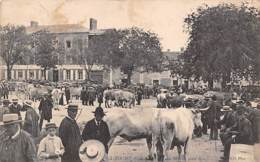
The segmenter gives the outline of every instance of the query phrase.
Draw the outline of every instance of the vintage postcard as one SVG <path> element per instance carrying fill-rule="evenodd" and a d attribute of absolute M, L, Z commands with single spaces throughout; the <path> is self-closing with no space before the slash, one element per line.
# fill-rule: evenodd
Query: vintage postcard
<path fill-rule="evenodd" d="M 170 162 L 179 161 L 202 162 L 260 162 L 260 136 L 260 0 L 254 0 L 0 0 L 0 162 L 146 162 Z"/>

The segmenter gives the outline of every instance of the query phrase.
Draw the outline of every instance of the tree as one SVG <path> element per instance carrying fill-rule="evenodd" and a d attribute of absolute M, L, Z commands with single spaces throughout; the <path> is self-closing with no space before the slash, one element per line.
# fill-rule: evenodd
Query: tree
<path fill-rule="evenodd" d="M 214 7 L 203 6 L 198 8 L 197 11 L 190 14 L 185 19 L 186 30 L 189 35 L 188 45 L 183 54 L 185 72 L 182 74 L 188 77 L 194 76 L 201 79 L 208 81 L 210 89 L 213 87 L 213 80 L 222 80 L 222 85 L 224 88 L 227 82 L 231 81 L 231 76 L 238 75 L 241 77 L 247 75 L 246 71 L 250 66 L 256 72 L 256 59 L 259 54 L 259 39 L 257 36 L 257 30 L 259 27 L 257 18 L 258 14 L 258 10 L 252 7 L 248 7 L 245 3 L 239 7 L 231 4 L 222 4 Z"/>
<path fill-rule="evenodd" d="M 133 74 L 133 71 L 143 72 L 156 71 L 161 71 L 162 57 L 161 45 L 158 37 L 156 34 L 139 28 L 133 27 L 133 28 L 121 30 L 113 30 L 108 32 L 104 34 L 102 42 L 104 45 L 102 46 L 104 55 L 102 59 L 101 63 L 109 67 L 116 68 L 120 68 L 127 76 L 127 84 L 131 84 L 131 78 Z"/>
<path fill-rule="evenodd" d="M 48 31 L 43 30 L 35 32 L 31 35 L 32 51 L 34 52 L 36 64 L 42 67 L 43 69 L 44 74 L 43 74 L 45 81 L 46 79 L 46 70 L 50 69 L 51 68 L 55 68 L 58 63 L 59 54 L 62 54 L 62 50 L 59 45 L 55 35 L 48 32 Z"/>
<path fill-rule="evenodd" d="M 87 47 L 86 45 L 83 45 L 87 43 L 83 43 L 82 40 L 78 40 L 79 47 L 78 49 L 80 54 L 79 64 L 83 66 L 86 72 L 87 76 L 86 80 L 91 81 L 92 81 L 91 75 L 90 75 L 95 64 L 101 67 L 105 67 L 103 65 L 103 61 L 105 60 L 105 56 L 104 52 L 107 52 L 108 50 L 111 46 L 106 44 L 106 42 L 104 42 L 104 37 L 108 35 L 106 31 L 106 34 L 102 35 L 97 35 L 89 36 L 88 43 Z M 103 48 L 106 47 L 106 49 Z"/>
<path fill-rule="evenodd" d="M 25 31 L 25 27 L 21 26 L 5 25 L 7 26 L 1 26 L 0 29 L 0 55 L 5 63 L 7 68 L 7 80 L 10 80 L 11 78 L 11 72 L 13 68 L 13 65 L 22 60 L 24 55 L 27 53 L 28 53 L 28 49 L 29 41 L 28 36 L 27 36 Z"/>

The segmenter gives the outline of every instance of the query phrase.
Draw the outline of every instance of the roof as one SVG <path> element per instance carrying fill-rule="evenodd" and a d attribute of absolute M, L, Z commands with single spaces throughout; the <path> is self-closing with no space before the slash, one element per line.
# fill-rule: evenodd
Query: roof
<path fill-rule="evenodd" d="M 84 33 L 84 32 L 92 34 L 101 34 L 105 31 L 103 30 L 90 30 L 87 28 L 79 24 L 60 24 L 56 25 L 46 25 L 30 26 L 26 27 L 27 34 L 28 33 L 33 33 L 42 30 L 46 30 L 50 32 L 51 33 Z"/>
<path fill-rule="evenodd" d="M 171 51 L 167 51 L 163 52 L 163 55 L 167 57 L 171 60 L 178 60 L 179 58 L 178 57 L 180 56 L 181 52 L 179 52 L 173 51 L 175 52 Z"/>

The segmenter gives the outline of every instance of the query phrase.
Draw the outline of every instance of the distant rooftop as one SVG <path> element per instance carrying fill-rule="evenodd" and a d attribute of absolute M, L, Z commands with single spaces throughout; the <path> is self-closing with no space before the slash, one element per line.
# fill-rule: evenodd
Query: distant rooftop
<path fill-rule="evenodd" d="M 26 27 L 27 34 L 28 33 L 33 33 L 42 30 L 46 30 L 50 32 L 51 33 L 84 33 L 97 34 L 101 34 L 106 30 L 104 29 L 97 29 L 97 22 L 96 20 L 91 18 L 90 21 L 90 26 L 91 27 L 87 28 L 80 24 L 66 24 L 48 25 L 39 25 L 39 23 L 35 21 L 31 21 L 30 26 Z"/>
<path fill-rule="evenodd" d="M 165 52 L 164 50 L 163 55 L 167 57 L 171 60 L 177 60 L 181 53 L 180 51 L 172 51 L 168 50 L 166 51 Z"/>

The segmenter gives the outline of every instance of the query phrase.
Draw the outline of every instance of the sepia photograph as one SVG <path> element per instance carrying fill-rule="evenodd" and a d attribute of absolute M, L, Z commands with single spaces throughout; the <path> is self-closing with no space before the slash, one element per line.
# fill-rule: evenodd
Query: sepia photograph
<path fill-rule="evenodd" d="M 260 162 L 260 0 L 0 0 L 0 162 Z"/>

